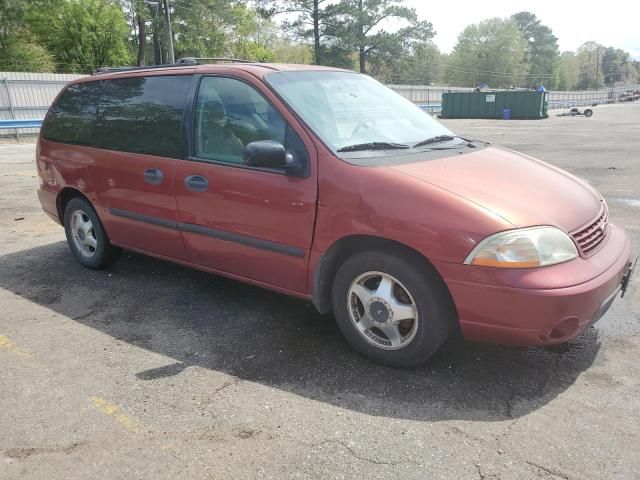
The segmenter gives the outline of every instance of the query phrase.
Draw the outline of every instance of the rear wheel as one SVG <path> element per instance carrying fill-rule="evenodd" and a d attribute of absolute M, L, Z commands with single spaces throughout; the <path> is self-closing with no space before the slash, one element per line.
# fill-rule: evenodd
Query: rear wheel
<path fill-rule="evenodd" d="M 338 324 L 346 338 L 356 350 L 374 361 L 391 366 L 412 366 L 425 362 L 446 340 L 455 325 L 455 312 L 447 289 L 435 271 L 423 261 L 417 262 L 407 255 L 377 251 L 370 251 L 357 254 L 347 259 L 339 269 L 334 280 L 332 291 L 333 309 Z"/>
<path fill-rule="evenodd" d="M 89 268 L 96 269 L 107 267 L 116 261 L 122 253 L 122 249 L 111 245 L 102 225 L 95 211 L 89 202 L 81 198 L 73 198 L 67 203 L 64 213 L 64 224 L 68 245 L 80 263 Z"/>

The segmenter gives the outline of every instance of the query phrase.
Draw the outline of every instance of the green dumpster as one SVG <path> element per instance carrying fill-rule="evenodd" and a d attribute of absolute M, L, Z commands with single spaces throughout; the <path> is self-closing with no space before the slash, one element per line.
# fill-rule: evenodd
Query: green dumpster
<path fill-rule="evenodd" d="M 518 119 L 540 119 L 547 118 L 547 92 L 529 91 L 495 91 L 491 92 L 445 92 L 442 96 L 442 118 L 476 118 L 499 119 L 505 118 Z M 505 110 L 510 110 L 507 116 Z"/>

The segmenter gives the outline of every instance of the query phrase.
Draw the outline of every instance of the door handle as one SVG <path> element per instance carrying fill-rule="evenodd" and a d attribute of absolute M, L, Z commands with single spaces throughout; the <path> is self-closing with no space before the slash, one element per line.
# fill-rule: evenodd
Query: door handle
<path fill-rule="evenodd" d="M 208 183 L 207 179 L 203 176 L 199 175 L 190 175 L 185 178 L 185 184 L 188 190 L 196 192 L 205 192 L 208 188 Z"/>
<path fill-rule="evenodd" d="M 145 182 L 153 185 L 157 185 L 162 183 L 164 177 L 162 171 L 158 169 L 154 168 L 144 170 L 144 176 Z"/>

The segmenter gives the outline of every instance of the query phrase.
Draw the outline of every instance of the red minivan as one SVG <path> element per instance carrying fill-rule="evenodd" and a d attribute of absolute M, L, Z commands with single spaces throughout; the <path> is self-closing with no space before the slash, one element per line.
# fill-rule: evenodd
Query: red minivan
<path fill-rule="evenodd" d="M 628 283 L 633 270 L 630 239 L 621 228 L 611 223 L 605 199 L 584 181 L 539 160 L 480 141 L 458 137 L 410 102 L 365 75 L 323 67 L 248 63 L 204 64 L 193 61 L 160 68 L 109 69 L 69 84 L 55 100 L 44 121 L 37 149 L 37 167 L 41 180 L 39 198 L 46 213 L 64 226 L 71 251 L 86 268 L 103 268 L 114 262 L 125 248 L 307 299 L 322 313 L 332 311 L 343 333 L 355 349 L 375 361 L 394 366 L 416 365 L 428 359 L 455 330 L 470 339 L 521 345 L 548 345 L 568 341 L 600 318 Z"/>

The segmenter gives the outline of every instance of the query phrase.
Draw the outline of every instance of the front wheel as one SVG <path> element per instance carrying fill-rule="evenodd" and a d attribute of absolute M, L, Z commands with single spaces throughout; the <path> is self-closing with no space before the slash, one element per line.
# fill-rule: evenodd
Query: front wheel
<path fill-rule="evenodd" d="M 122 253 L 122 249 L 111 245 L 102 225 L 95 211 L 89 202 L 81 198 L 73 198 L 67 204 L 64 211 L 64 224 L 66 237 L 69 247 L 81 264 L 88 268 L 97 269 L 107 267 L 116 261 Z"/>
<path fill-rule="evenodd" d="M 333 308 L 338 325 L 347 339 L 357 351 L 376 362 L 392 366 L 408 367 L 423 363 L 438 350 L 452 331 L 456 323 L 455 312 L 448 290 L 436 272 L 422 258 L 418 261 L 409 254 L 391 253 L 379 251 L 366 251 L 348 258 L 339 269 L 334 280 L 332 292 Z"/>

